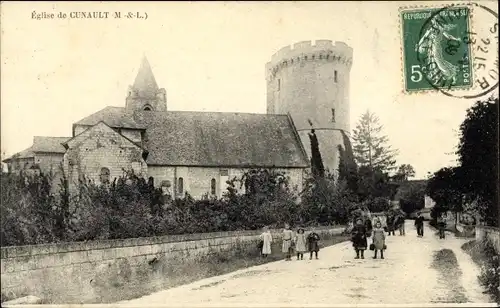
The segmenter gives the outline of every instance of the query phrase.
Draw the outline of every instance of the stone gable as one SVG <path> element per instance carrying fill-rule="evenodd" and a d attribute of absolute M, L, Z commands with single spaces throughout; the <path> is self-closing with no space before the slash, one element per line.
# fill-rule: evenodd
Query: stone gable
<path fill-rule="evenodd" d="M 65 170 L 71 185 L 77 183 L 79 178 L 84 176 L 97 184 L 101 184 L 101 177 L 105 167 L 108 171 L 110 182 L 124 174 L 124 170 L 133 170 L 139 176 L 147 177 L 147 165 L 143 158 L 144 150 L 139 146 L 117 132 L 105 124 L 101 122 L 90 128 L 84 132 L 68 141 L 64 144 L 67 148 L 64 158 L 64 164 Z"/>

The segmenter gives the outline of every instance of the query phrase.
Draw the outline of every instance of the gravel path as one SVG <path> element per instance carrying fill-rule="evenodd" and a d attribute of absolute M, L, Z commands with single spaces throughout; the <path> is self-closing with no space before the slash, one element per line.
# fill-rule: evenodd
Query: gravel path
<path fill-rule="evenodd" d="M 294 260 L 290 262 L 280 261 L 241 270 L 225 275 L 209 278 L 190 284 L 162 291 L 135 300 L 120 302 L 129 305 L 146 305 L 229 306 L 233 305 L 278 306 L 285 304 L 298 305 L 381 304 L 452 303 L 492 303 L 491 299 L 483 294 L 476 278 L 478 269 L 469 256 L 461 251 L 460 246 L 469 240 L 456 238 L 450 235 L 444 240 L 440 240 L 427 225 L 424 238 L 417 238 L 412 221 L 406 221 L 407 236 L 387 236 L 388 249 L 385 254 L 386 259 L 372 259 L 372 251 L 365 251 L 365 260 L 354 260 L 354 252 L 349 241 L 325 248 L 320 251 L 319 260 Z"/>

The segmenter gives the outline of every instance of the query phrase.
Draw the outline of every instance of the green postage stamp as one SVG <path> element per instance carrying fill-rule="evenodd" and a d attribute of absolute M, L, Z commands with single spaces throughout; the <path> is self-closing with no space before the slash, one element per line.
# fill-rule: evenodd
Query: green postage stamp
<path fill-rule="evenodd" d="M 465 89 L 473 86 L 471 46 L 468 41 L 470 33 L 470 8 L 466 6 L 449 6 L 451 7 L 435 8 L 401 9 L 400 18 L 402 32 L 403 72 L 404 85 L 406 92 L 413 92 L 432 89 L 439 90 Z"/>

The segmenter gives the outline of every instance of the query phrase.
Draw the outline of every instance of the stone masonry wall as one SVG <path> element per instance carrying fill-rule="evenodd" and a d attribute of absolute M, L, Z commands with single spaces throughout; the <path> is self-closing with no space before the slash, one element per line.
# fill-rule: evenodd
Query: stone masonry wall
<path fill-rule="evenodd" d="M 216 179 L 216 194 L 219 198 L 227 189 L 227 185 L 223 184 L 224 179 L 220 171 L 224 168 L 212 167 L 196 167 L 162 166 L 148 166 L 148 177 L 153 177 L 156 188 L 160 186 L 162 181 L 167 180 L 172 183 L 172 190 L 177 192 L 177 179 L 182 176 L 184 183 L 184 191 L 187 191 L 193 198 L 198 199 L 204 195 L 211 192 L 211 180 Z M 302 190 L 303 174 L 304 169 L 300 168 L 281 168 L 275 170 L 284 172 L 289 176 L 291 188 L 298 192 Z M 230 180 L 234 177 L 241 177 L 247 169 L 229 168 L 227 179 Z M 182 195 L 175 194 L 180 198 Z"/>
<path fill-rule="evenodd" d="M 238 232 L 225 232 L 179 235 L 145 238 L 52 244 L 1 248 L 1 282 L 2 300 L 28 295 L 33 295 L 54 303 L 101 303 L 106 294 L 118 289 L 123 290 L 124 294 L 132 292 L 138 288 L 154 290 L 162 289 L 169 277 L 168 270 L 160 269 L 170 265 L 193 262 L 197 264 L 202 257 L 219 252 L 238 249 L 246 251 L 255 250 L 260 231 L 242 231 Z M 322 237 L 335 236 L 342 232 L 344 228 L 318 228 L 317 231 Z M 273 241 L 280 241 L 281 232 L 273 232 Z"/>
<path fill-rule="evenodd" d="M 492 227 L 484 226 L 477 225 L 475 229 L 476 233 L 476 240 L 481 241 L 479 240 L 487 239 L 492 243 L 498 253 L 500 254 L 500 228 L 496 228 Z"/>
<path fill-rule="evenodd" d="M 86 131 L 69 144 L 70 147 L 64 155 L 64 163 L 67 175 L 72 183 L 78 183 L 79 176 L 85 175 L 96 183 L 100 183 L 100 178 L 101 168 L 108 168 L 110 172 L 110 181 L 123 175 L 123 169 L 128 170 L 133 169 L 140 176 L 145 176 L 147 173 L 147 166 L 142 157 L 142 149 L 131 143 L 104 124 L 100 123 Z"/>

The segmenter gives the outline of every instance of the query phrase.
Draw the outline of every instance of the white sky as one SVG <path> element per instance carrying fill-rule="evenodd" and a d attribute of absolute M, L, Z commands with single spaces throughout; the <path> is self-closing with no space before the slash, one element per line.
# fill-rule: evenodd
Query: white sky
<path fill-rule="evenodd" d="M 378 115 L 393 147 L 399 150 L 398 164 L 407 163 L 414 165 L 418 179 L 444 166 L 454 164 L 455 156 L 446 153 L 453 152 L 458 140 L 457 132 L 467 109 L 474 102 L 445 97 L 436 93 L 407 95 L 402 92 L 401 49 L 398 10 L 405 2 L 304 2 L 192 3 L 158 2 L 86 3 L 2 2 L 1 7 L 1 150 L 9 156 L 30 146 L 34 136 L 70 136 L 72 123 L 107 106 L 124 106 L 127 86 L 132 84 L 143 54 L 147 55 L 159 86 L 167 89 L 168 110 L 223 111 L 265 113 L 266 101 L 265 64 L 274 52 L 284 46 L 305 40 L 328 39 L 347 42 L 354 50 L 354 61 L 351 73 L 351 129 L 367 108 Z M 52 13 L 78 11 L 133 11 L 147 12 L 148 20 L 109 19 L 105 20 L 35 20 L 30 18 L 33 11 Z M 485 3 L 495 9 L 497 5 Z"/>

